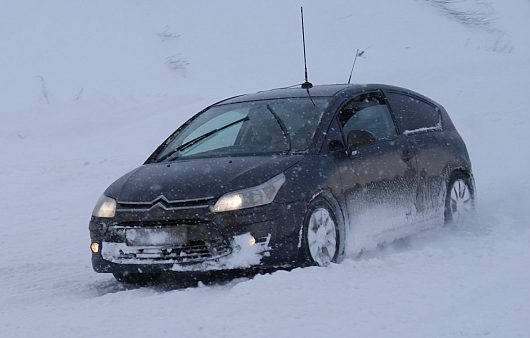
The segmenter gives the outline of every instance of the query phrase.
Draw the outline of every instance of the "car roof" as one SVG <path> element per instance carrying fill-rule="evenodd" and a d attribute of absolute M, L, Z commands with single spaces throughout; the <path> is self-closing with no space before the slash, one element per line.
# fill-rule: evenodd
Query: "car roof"
<path fill-rule="evenodd" d="M 303 89 L 298 85 L 294 87 L 279 88 L 255 93 L 241 95 L 230 98 L 217 103 L 218 104 L 227 104 L 251 101 L 285 98 L 303 98 L 308 97 L 308 93 L 313 97 L 330 97 L 337 96 L 341 94 L 351 95 L 352 94 L 378 90 L 384 90 L 397 91 L 415 95 L 428 101 L 435 103 L 430 99 L 422 95 L 411 90 L 400 87 L 382 84 L 330 84 L 328 85 L 316 85 L 309 89 Z"/>

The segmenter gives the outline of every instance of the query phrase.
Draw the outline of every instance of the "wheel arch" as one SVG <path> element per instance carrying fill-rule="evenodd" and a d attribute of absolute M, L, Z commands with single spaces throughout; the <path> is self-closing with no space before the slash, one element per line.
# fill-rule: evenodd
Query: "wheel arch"
<path fill-rule="evenodd" d="M 455 167 L 448 166 L 446 169 L 444 177 L 445 177 L 445 180 L 446 190 L 448 185 L 454 176 L 460 174 L 464 175 L 464 176 L 470 180 L 471 188 L 471 189 L 475 199 L 476 197 L 476 187 L 474 177 L 470 168 L 467 168 L 463 166 L 453 166 Z"/>

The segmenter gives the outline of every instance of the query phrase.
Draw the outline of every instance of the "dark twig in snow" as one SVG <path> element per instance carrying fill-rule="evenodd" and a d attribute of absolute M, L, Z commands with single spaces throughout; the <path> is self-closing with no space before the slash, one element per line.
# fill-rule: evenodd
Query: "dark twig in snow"
<path fill-rule="evenodd" d="M 74 97 L 73 101 L 75 102 L 79 102 L 80 98 L 81 98 L 84 91 L 84 88 L 81 88 L 78 92 Z"/>
<path fill-rule="evenodd" d="M 39 75 L 36 77 L 40 79 L 41 87 L 41 94 L 47 104 L 49 104 L 49 93 L 48 91 L 46 82 L 43 76 Z"/>
<path fill-rule="evenodd" d="M 180 34 L 171 33 L 169 30 L 170 30 L 169 24 L 164 27 L 164 30 L 161 32 L 156 33 L 157 36 L 160 37 L 162 42 L 173 39 L 176 39 L 180 37 Z"/>

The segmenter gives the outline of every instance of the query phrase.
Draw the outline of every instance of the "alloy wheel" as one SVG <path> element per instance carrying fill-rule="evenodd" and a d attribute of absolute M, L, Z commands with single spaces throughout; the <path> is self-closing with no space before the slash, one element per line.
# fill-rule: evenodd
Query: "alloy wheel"
<path fill-rule="evenodd" d="M 468 214 L 473 208 L 473 197 L 468 185 L 463 179 L 457 179 L 453 184 L 451 188 L 450 195 L 450 199 L 449 204 L 451 216 L 451 220 L 456 223 L 461 223 L 466 214 Z"/>
<path fill-rule="evenodd" d="M 327 266 L 334 259 L 337 249 L 337 231 L 335 222 L 327 209 L 323 208 L 318 208 L 311 214 L 308 225 L 307 241 L 311 257 L 315 263 L 321 266 Z"/>

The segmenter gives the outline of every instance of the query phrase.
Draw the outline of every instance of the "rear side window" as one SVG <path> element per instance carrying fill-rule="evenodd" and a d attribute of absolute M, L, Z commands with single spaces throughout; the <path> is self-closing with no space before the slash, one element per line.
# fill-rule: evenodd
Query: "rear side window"
<path fill-rule="evenodd" d="M 429 130 L 441 130 L 441 121 L 440 112 L 438 108 L 426 102 L 411 96 L 395 93 L 387 93 L 386 95 L 391 106 L 400 130 L 405 134 Z"/>
<path fill-rule="evenodd" d="M 382 97 L 377 94 L 369 94 L 356 97 L 342 108 L 338 116 L 340 122 L 346 139 L 348 138 L 348 133 L 353 130 L 361 130 L 369 132 L 374 136 L 376 140 L 381 140 L 390 139 L 396 136 L 396 130 L 388 108 Z"/>

